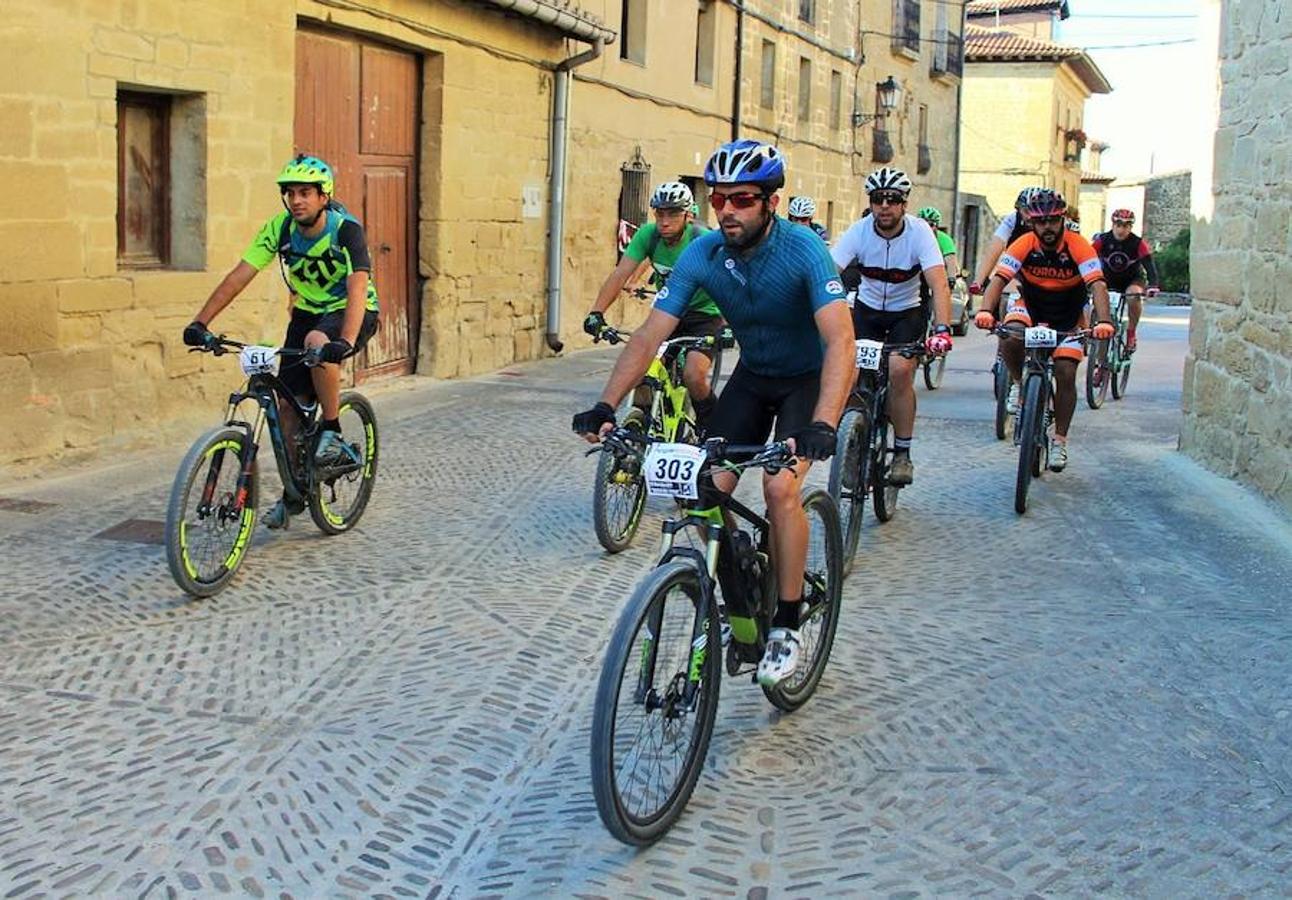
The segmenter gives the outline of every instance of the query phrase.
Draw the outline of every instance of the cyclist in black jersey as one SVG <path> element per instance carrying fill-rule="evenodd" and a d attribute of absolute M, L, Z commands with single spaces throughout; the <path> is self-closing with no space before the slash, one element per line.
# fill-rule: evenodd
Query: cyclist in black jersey
<path fill-rule="evenodd" d="M 1133 232 L 1135 214 L 1131 209 L 1121 208 L 1112 213 L 1112 227 L 1110 231 L 1094 235 L 1092 245 L 1099 255 L 1110 290 L 1123 293 L 1128 301 L 1127 353 L 1133 353 L 1137 346 L 1137 326 L 1142 313 L 1143 297 L 1154 297 L 1158 292 L 1159 280 L 1151 249 L 1145 240 Z"/>

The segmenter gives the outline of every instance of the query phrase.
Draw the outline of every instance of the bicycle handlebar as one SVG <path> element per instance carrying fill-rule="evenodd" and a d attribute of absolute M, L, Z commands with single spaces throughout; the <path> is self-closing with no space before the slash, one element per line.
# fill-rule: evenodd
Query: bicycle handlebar
<path fill-rule="evenodd" d="M 246 344 L 229 338 L 219 334 L 209 346 L 199 347 L 190 347 L 188 352 L 207 352 L 217 356 L 225 355 L 235 350 L 240 350 L 252 345 Z M 320 358 L 321 348 L 276 348 L 276 355 L 286 358 L 303 358 L 306 366 L 316 366 L 321 362 Z"/>
<path fill-rule="evenodd" d="M 744 470 L 751 468 L 762 468 L 773 474 L 783 469 L 792 467 L 799 461 L 787 442 L 783 441 L 757 445 L 731 444 L 722 438 L 710 438 L 701 445 L 706 454 L 708 465 L 724 464 L 724 468 Z M 589 450 L 587 454 L 604 451 L 627 453 L 636 453 L 640 448 L 653 443 L 666 443 L 662 439 L 648 435 L 636 429 L 617 426 L 605 435 L 599 445 Z M 748 457 L 743 460 L 736 457 Z"/>
<path fill-rule="evenodd" d="M 998 323 L 989 330 L 993 334 L 1002 337 L 1023 338 L 1028 327 L 1019 323 Z M 1076 337 L 1086 337 L 1091 335 L 1092 330 L 1087 328 L 1079 328 L 1068 331 L 1056 331 L 1056 336 L 1061 338 Z"/>
<path fill-rule="evenodd" d="M 734 348 L 735 340 L 729 328 L 724 327 L 722 333 L 717 336 L 684 336 L 670 339 L 664 343 L 666 347 L 684 347 L 688 349 L 707 348 L 717 345 L 724 349 Z M 605 325 L 593 339 L 595 344 L 604 340 L 613 346 L 623 342 L 632 335 L 632 332 L 621 331 L 609 325 Z"/>

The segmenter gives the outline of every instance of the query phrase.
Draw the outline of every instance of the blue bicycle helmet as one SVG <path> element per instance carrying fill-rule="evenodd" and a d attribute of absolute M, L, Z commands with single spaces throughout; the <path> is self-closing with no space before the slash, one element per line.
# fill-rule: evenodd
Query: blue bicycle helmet
<path fill-rule="evenodd" d="M 722 184 L 759 184 L 766 192 L 771 193 L 781 188 L 785 182 L 784 156 L 776 147 L 756 140 L 744 139 L 723 144 L 709 159 L 704 170 L 705 184 L 712 186 Z"/>

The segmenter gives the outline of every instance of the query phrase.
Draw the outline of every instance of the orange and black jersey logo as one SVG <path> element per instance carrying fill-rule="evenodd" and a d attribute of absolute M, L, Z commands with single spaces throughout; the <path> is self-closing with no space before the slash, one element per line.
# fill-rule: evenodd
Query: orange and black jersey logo
<path fill-rule="evenodd" d="M 1076 232 L 1064 231 L 1059 244 L 1054 250 L 1047 250 L 1034 233 L 1024 235 L 1009 246 L 1002 255 L 994 273 L 1007 280 L 1020 279 L 1026 291 L 1059 294 L 1068 294 L 1104 278 L 1099 256 L 1087 240 Z"/>

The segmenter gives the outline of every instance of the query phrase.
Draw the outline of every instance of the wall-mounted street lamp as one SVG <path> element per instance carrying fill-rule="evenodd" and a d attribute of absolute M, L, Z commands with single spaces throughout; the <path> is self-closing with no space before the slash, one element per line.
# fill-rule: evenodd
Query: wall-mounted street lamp
<path fill-rule="evenodd" d="M 851 115 L 852 127 L 859 127 L 867 122 L 889 115 L 898 106 L 901 96 L 901 87 L 891 74 L 885 81 L 876 84 L 879 101 L 879 113 L 871 114 L 855 111 Z"/>

